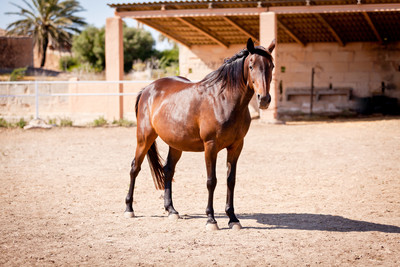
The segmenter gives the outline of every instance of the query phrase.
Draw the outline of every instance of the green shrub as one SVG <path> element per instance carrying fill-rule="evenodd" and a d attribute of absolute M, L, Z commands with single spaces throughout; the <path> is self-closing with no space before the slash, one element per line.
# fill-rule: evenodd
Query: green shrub
<path fill-rule="evenodd" d="M 57 119 L 55 118 L 52 118 L 48 119 L 48 120 L 47 124 L 52 125 L 57 125 Z"/>
<path fill-rule="evenodd" d="M 63 118 L 61 119 L 60 120 L 60 126 L 63 127 L 72 127 L 73 125 L 73 123 L 71 119 L 67 118 Z"/>
<path fill-rule="evenodd" d="M 70 71 L 75 68 L 79 66 L 79 62 L 77 58 L 70 56 L 63 56 L 65 57 L 61 57 L 59 61 L 59 66 L 61 70 L 66 71 Z"/>
<path fill-rule="evenodd" d="M 163 69 L 167 69 L 165 68 L 173 66 L 175 67 L 179 65 L 179 50 L 177 46 L 172 49 L 162 51 L 160 54 L 160 67 Z"/>
<path fill-rule="evenodd" d="M 27 124 L 27 123 L 24 118 L 20 118 L 20 120 L 14 123 L 7 122 L 4 118 L 0 118 L 0 127 L 11 128 L 11 127 L 15 127 L 24 128 Z"/>
<path fill-rule="evenodd" d="M 20 118 L 20 119 L 15 125 L 20 128 L 24 128 L 27 124 L 27 122 L 23 119 L 25 118 Z"/>
<path fill-rule="evenodd" d="M 127 120 L 128 119 L 121 118 L 123 119 L 118 120 L 114 120 L 113 123 L 115 125 L 121 126 L 124 127 L 131 127 L 136 125 L 135 122 Z"/>
<path fill-rule="evenodd" d="M 99 117 L 100 118 L 94 120 L 94 123 L 93 123 L 95 127 L 100 127 L 104 126 L 108 123 L 106 119 L 103 116 Z"/>
<path fill-rule="evenodd" d="M 23 67 L 25 68 L 20 68 L 14 69 L 10 75 L 10 81 L 15 81 L 22 80 L 24 78 L 27 68 L 28 67 Z"/>
<path fill-rule="evenodd" d="M 0 127 L 8 128 L 12 126 L 12 125 L 3 118 L 0 118 Z"/>

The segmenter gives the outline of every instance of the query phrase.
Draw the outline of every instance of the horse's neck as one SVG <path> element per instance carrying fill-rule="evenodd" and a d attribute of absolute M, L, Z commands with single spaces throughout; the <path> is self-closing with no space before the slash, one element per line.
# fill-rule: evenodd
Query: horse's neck
<path fill-rule="evenodd" d="M 251 89 L 246 85 L 246 89 L 237 88 L 234 90 L 228 91 L 224 91 L 220 97 L 224 97 L 228 99 L 229 105 L 228 105 L 232 111 L 233 112 L 239 112 L 247 109 L 253 95 L 254 95 L 254 91 Z"/>
<path fill-rule="evenodd" d="M 223 111 L 226 115 L 247 110 L 249 104 L 254 93 L 253 89 L 250 88 L 247 82 L 248 75 L 247 66 L 249 65 L 247 58 L 243 63 L 241 71 L 243 71 L 241 78 L 244 79 L 235 85 L 238 86 L 244 86 L 244 88 L 227 88 L 221 89 L 222 81 L 213 82 L 211 87 L 208 79 L 205 79 L 206 83 L 201 82 L 199 87 L 201 91 L 205 90 L 206 91 L 214 96 L 218 103 L 218 108 L 223 107 Z M 208 75 L 211 77 L 215 76 L 215 72 Z M 240 77 L 239 74 L 236 78 Z"/>
<path fill-rule="evenodd" d="M 249 84 L 248 83 L 248 67 L 249 61 L 248 63 L 248 58 L 247 56 L 243 64 L 243 83 L 245 84 L 245 88 L 244 88 L 240 90 L 237 90 L 241 92 L 241 104 L 247 107 L 249 104 L 254 94 L 254 90 L 250 88 Z"/>

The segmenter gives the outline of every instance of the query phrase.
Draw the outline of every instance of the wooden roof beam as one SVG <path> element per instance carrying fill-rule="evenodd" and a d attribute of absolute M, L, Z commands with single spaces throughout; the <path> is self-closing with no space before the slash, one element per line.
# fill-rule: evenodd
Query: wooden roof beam
<path fill-rule="evenodd" d="M 143 19 L 136 19 L 137 21 L 146 25 L 160 32 L 167 37 L 189 48 L 191 48 L 191 46 L 189 43 L 174 35 L 169 34 L 167 30 L 165 28 L 148 21 Z"/>
<path fill-rule="evenodd" d="M 244 29 L 239 25 L 229 18 L 225 16 L 221 17 L 232 26 L 248 37 L 251 38 L 259 43 L 259 42 L 258 38 L 250 33 Z"/>
<path fill-rule="evenodd" d="M 260 8 L 208 8 L 204 9 L 177 9 L 157 10 L 135 11 L 118 11 L 117 8 L 114 15 L 122 17 L 143 18 L 152 18 L 185 17 L 197 17 L 228 16 L 254 15 L 258 15 L 262 12 L 266 12 L 268 9 Z"/>
<path fill-rule="evenodd" d="M 364 17 L 368 23 L 370 27 L 374 33 L 374 34 L 379 42 L 379 43 L 383 43 L 382 37 L 380 35 L 374 24 L 371 19 L 367 12 L 362 12 L 364 16 Z"/>
<path fill-rule="evenodd" d="M 299 38 L 290 30 L 289 30 L 287 26 L 279 20 L 278 21 L 278 25 L 293 39 L 299 44 L 303 45 L 301 46 L 306 46 L 306 42 L 303 41 Z"/>
<path fill-rule="evenodd" d="M 344 46 L 344 42 L 343 41 L 338 34 L 333 28 L 326 20 L 321 14 L 317 13 L 314 14 L 318 19 L 331 33 L 336 41 L 342 46 Z"/>
<path fill-rule="evenodd" d="M 306 6 L 308 5 L 300 6 L 295 5 L 293 6 L 272 6 L 268 8 L 268 11 L 274 12 L 277 14 L 308 14 L 313 13 L 311 14 L 320 13 L 346 13 L 350 12 L 350 13 L 366 11 L 364 12 L 387 12 L 400 11 L 400 3 L 380 3 L 378 4 L 355 4 L 333 5 L 314 5 Z"/>
<path fill-rule="evenodd" d="M 273 6 L 266 8 L 218 8 L 186 9 L 149 10 L 141 11 L 118 11 L 118 7 L 110 5 L 115 8 L 115 15 L 124 18 L 124 17 L 141 18 L 157 18 L 180 17 L 199 17 L 204 16 L 208 17 L 213 16 L 231 16 L 258 15 L 263 12 L 271 11 L 277 14 L 304 14 L 327 13 L 367 12 L 387 12 L 400 11 L 400 3 L 385 3 L 381 4 L 367 4 L 333 5 L 287 6 Z"/>
<path fill-rule="evenodd" d="M 223 47 L 228 48 L 229 45 L 225 43 L 218 38 L 217 37 L 206 30 L 201 28 L 198 26 L 190 22 L 183 18 L 177 17 L 175 17 L 175 18 L 191 28 L 201 33 Z"/>

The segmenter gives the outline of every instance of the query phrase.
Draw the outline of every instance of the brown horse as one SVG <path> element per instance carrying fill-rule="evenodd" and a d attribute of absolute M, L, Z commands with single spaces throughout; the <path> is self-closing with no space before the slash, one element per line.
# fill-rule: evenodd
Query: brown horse
<path fill-rule="evenodd" d="M 269 92 L 274 64 L 271 54 L 275 46 L 274 40 L 267 49 L 260 46 L 254 47 L 253 41 L 249 39 L 247 43 L 247 47 L 229 59 L 217 70 L 208 74 L 201 82 L 194 83 L 183 77 L 170 77 L 157 80 L 143 89 L 139 94 L 136 101 L 137 131 L 137 144 L 135 157 L 131 166 L 129 191 L 126 198 L 126 206 L 125 217 L 134 217 L 132 205 L 135 181 L 145 156 L 147 154 L 155 185 L 157 189 L 165 189 L 164 206 L 170 217 L 179 218 L 178 212 L 173 208 L 171 183 L 174 175 L 175 167 L 183 151 L 204 151 L 207 173 L 208 202 L 206 213 L 208 217 L 207 224 L 207 229 L 218 229 L 217 223 L 214 216 L 213 201 L 213 196 L 217 181 L 216 176 L 216 164 L 217 154 L 221 149 L 227 148 L 227 169 L 228 167 L 226 213 L 229 217 L 229 226 L 240 229 L 240 224 L 234 212 L 233 201 L 236 173 L 236 165 L 243 146 L 243 141 L 251 122 L 248 105 L 254 93 L 256 93 L 259 107 L 263 109 L 268 108 L 271 98 Z M 163 168 L 155 141 L 158 136 L 169 146 L 169 150 L 166 162 Z"/>

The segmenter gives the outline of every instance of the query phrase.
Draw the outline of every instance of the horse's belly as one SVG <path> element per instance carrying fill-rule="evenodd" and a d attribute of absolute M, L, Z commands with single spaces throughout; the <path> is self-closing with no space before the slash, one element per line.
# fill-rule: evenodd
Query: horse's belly
<path fill-rule="evenodd" d="M 158 133 L 159 137 L 167 144 L 172 147 L 178 150 L 185 151 L 192 151 L 197 152 L 204 151 L 204 145 L 201 139 L 196 137 L 183 134 L 174 134 Z"/>
<path fill-rule="evenodd" d="M 169 119 L 155 119 L 153 122 L 153 126 L 156 132 L 161 139 L 170 146 L 176 149 L 183 151 L 204 151 L 204 146 L 203 142 L 200 137 L 199 128 L 193 123 L 189 123 L 187 119 L 185 123 L 181 121 L 177 121 L 170 117 L 166 117 Z"/>

